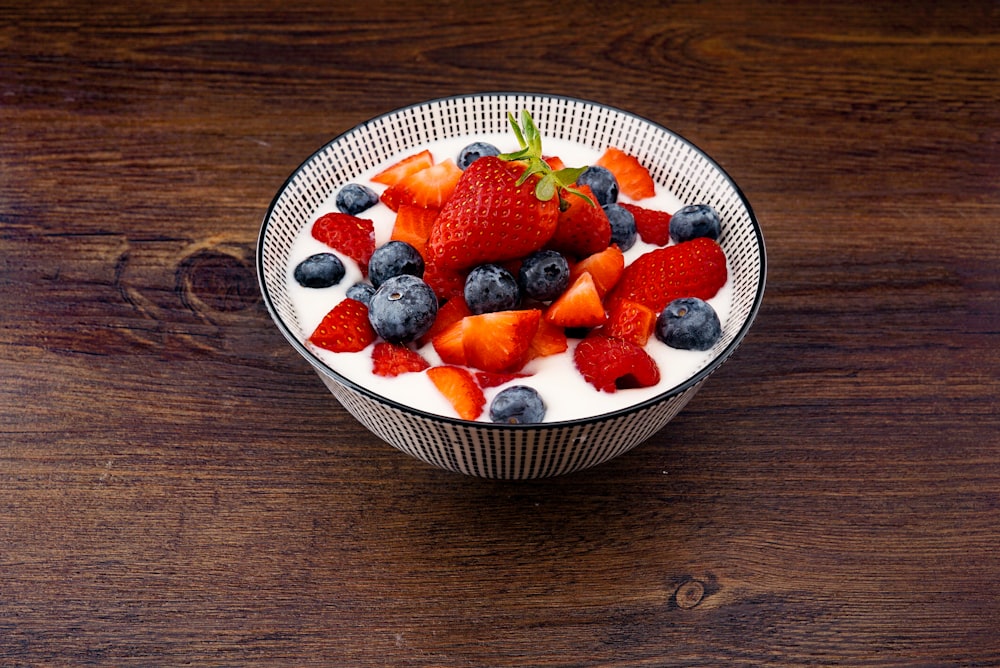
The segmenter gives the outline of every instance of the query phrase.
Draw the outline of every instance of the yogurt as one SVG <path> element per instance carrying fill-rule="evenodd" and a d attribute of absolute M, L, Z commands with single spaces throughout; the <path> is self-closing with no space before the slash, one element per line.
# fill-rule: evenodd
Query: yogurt
<path fill-rule="evenodd" d="M 536 388 L 546 405 L 545 422 L 557 422 L 591 417 L 623 409 L 665 392 L 684 382 L 710 362 L 711 352 L 677 350 L 651 336 L 645 348 L 659 367 L 661 378 L 656 386 L 621 390 L 613 393 L 599 391 L 585 381 L 573 364 L 573 351 L 579 340 L 570 338 L 568 351 L 530 361 L 520 372 L 530 375 L 499 387 L 483 389 L 488 405 L 479 420 L 489 422 L 488 406 L 497 393 L 512 383 Z M 313 221 L 326 214 L 337 211 L 334 192 L 315 213 L 308 226 L 299 233 L 291 248 L 286 278 L 289 298 L 295 309 L 303 340 L 307 340 L 329 310 L 345 298 L 347 289 L 363 279 L 362 270 L 354 261 L 312 237 L 310 231 Z M 437 389 L 425 373 L 407 373 L 392 378 L 372 374 L 371 346 L 356 353 L 334 353 L 307 343 L 312 352 L 330 368 L 351 381 L 395 402 L 426 412 L 454 418 L 458 416 L 451 404 Z M 371 182 L 370 178 L 386 167 L 425 148 L 431 152 L 436 162 L 456 158 L 463 147 L 474 141 L 489 141 L 504 151 L 517 150 L 516 140 L 511 133 L 452 138 L 413 148 L 390 158 L 383 164 L 355 176 L 351 181 L 367 185 L 380 195 L 386 186 Z M 339 284 L 323 289 L 304 288 L 293 277 L 294 268 L 308 256 L 322 252 L 334 252 L 343 262 L 347 273 Z M 603 152 L 580 144 L 554 138 L 544 138 L 544 154 L 559 156 L 568 167 L 592 165 Z M 374 222 L 376 248 L 389 241 L 396 214 L 384 204 L 380 203 L 358 215 Z M 685 204 L 657 183 L 657 195 L 635 203 L 645 208 L 674 212 Z M 724 328 L 731 312 L 732 289 L 731 278 L 709 302 L 715 309 Z M 655 247 L 640 240 L 624 254 L 626 265 Z M 429 342 L 416 350 L 432 365 L 441 364 L 441 359 Z M 623 193 L 618 202 L 631 202 Z"/>

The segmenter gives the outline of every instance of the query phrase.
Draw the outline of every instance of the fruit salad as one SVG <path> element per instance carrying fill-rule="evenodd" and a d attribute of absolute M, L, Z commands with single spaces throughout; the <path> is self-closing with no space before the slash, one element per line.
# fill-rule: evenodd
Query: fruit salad
<path fill-rule="evenodd" d="M 681 202 L 656 182 L 639 159 L 612 145 L 597 149 L 562 140 L 542 138 L 529 113 L 509 117 L 512 132 L 438 141 L 401 154 L 344 185 L 323 205 L 292 246 L 287 283 L 304 337 L 316 356 L 345 378 L 393 401 L 423 411 L 466 420 L 519 424 L 587 418 L 625 408 L 673 388 L 705 366 L 729 316 L 730 288 L 726 258 L 718 241 L 723 226 L 717 212 L 705 203 Z"/>

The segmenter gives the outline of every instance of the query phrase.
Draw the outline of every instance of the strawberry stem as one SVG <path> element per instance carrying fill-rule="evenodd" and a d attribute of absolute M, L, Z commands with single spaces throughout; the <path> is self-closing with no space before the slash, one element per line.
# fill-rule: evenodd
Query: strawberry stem
<path fill-rule="evenodd" d="M 498 158 L 508 161 L 527 161 L 528 165 L 517 181 L 519 186 L 534 174 L 540 175 L 535 187 L 535 196 L 541 201 L 548 201 L 558 194 L 560 202 L 560 208 L 564 209 L 568 206 L 562 196 L 564 190 L 588 201 L 592 206 L 596 206 L 595 202 L 586 194 L 572 186 L 587 167 L 554 169 L 542 158 L 542 136 L 527 109 L 521 111 L 521 124 L 519 125 L 513 113 L 508 112 L 508 119 L 520 147 L 518 151 L 502 154 Z"/>

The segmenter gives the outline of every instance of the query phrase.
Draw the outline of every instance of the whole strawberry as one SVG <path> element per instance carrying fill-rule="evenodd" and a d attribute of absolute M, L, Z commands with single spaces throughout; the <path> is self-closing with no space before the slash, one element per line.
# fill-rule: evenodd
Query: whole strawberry
<path fill-rule="evenodd" d="M 444 205 L 432 230 L 427 246 L 427 263 L 439 270 L 457 271 L 486 263 L 503 261 L 521 257 L 542 248 L 555 231 L 559 212 L 557 199 L 542 201 L 536 198 L 534 178 L 519 184 L 517 166 L 496 157 L 488 156 L 476 160 L 463 173 L 452 195 Z"/>
<path fill-rule="evenodd" d="M 670 302 L 680 297 L 696 297 L 703 300 L 711 299 L 727 281 L 728 275 L 725 256 L 719 244 L 712 239 L 701 237 L 682 243 L 653 250 L 642 255 L 626 268 L 608 298 L 609 307 L 614 307 L 620 300 L 628 300 L 642 304 L 658 313 Z"/>

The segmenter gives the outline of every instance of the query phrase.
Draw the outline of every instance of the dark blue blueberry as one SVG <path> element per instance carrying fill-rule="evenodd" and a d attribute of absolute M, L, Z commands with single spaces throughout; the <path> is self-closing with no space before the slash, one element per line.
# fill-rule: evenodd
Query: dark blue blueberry
<path fill-rule="evenodd" d="M 611 225 L 611 243 L 616 244 L 623 252 L 629 250 L 635 243 L 637 239 L 637 230 L 634 215 L 619 204 L 614 203 L 603 206 L 603 208 Z"/>
<path fill-rule="evenodd" d="M 673 214 L 670 220 L 669 229 L 670 236 L 673 241 L 678 243 L 701 237 L 706 237 L 717 240 L 721 233 L 721 223 L 719 215 L 711 206 L 704 204 L 696 204 L 683 207 Z"/>
<path fill-rule="evenodd" d="M 513 309 L 517 306 L 520 300 L 520 291 L 516 279 L 507 269 L 495 264 L 485 264 L 476 267 L 468 274 L 464 287 L 464 298 L 471 312 L 477 314 Z"/>
<path fill-rule="evenodd" d="M 368 276 L 373 285 L 377 288 L 387 279 L 396 276 L 405 274 L 422 277 L 424 272 L 425 264 L 423 259 L 419 252 L 410 244 L 399 240 L 391 240 L 375 250 L 370 259 L 368 267 Z"/>
<path fill-rule="evenodd" d="M 507 388 L 499 392 L 494 398 L 490 406 L 490 420 L 495 423 L 520 424 L 538 423 L 543 421 L 546 411 L 546 407 L 541 397 L 535 389 L 527 386 L 516 385 Z"/>
<path fill-rule="evenodd" d="M 387 341 L 395 343 L 403 343 L 411 341 L 425 334 L 433 323 L 437 314 L 438 300 L 432 289 L 420 278 L 406 274 L 387 279 L 373 294 L 369 303 L 369 320 L 378 335 Z"/>
<path fill-rule="evenodd" d="M 485 142 L 475 142 L 466 146 L 459 152 L 456 163 L 463 171 L 476 160 L 481 157 L 492 156 L 496 156 L 500 154 L 500 150 L 492 144 Z"/>
<path fill-rule="evenodd" d="M 692 297 L 677 299 L 669 303 L 658 316 L 655 327 L 655 336 L 670 347 L 687 350 L 708 350 L 718 341 L 722 333 L 721 324 L 717 314 L 713 307 L 702 299 Z"/>
<path fill-rule="evenodd" d="M 345 268 L 341 260 L 335 255 L 331 253 L 318 253 L 307 258 L 298 264 L 294 271 L 294 278 L 301 285 L 308 288 L 325 288 L 339 283 L 345 275 Z"/>
<path fill-rule="evenodd" d="M 368 305 L 376 289 L 370 283 L 358 282 L 349 287 L 346 292 L 346 297 L 354 299 Z"/>
<path fill-rule="evenodd" d="M 534 253 L 525 258 L 519 270 L 518 281 L 520 288 L 526 296 L 539 301 L 550 301 L 555 299 L 565 291 L 569 284 L 570 269 L 566 258 L 561 254 L 552 250 L 543 250 Z"/>
<path fill-rule="evenodd" d="M 617 202 L 619 193 L 619 185 L 613 174 L 605 167 L 594 165 L 586 168 L 577 179 L 577 185 L 589 185 L 600 206 Z"/>
<path fill-rule="evenodd" d="M 336 206 L 342 212 L 351 215 L 356 215 L 370 208 L 379 202 L 379 197 L 372 189 L 364 185 L 353 183 L 349 183 L 342 188 L 338 193 L 336 199 Z"/>

